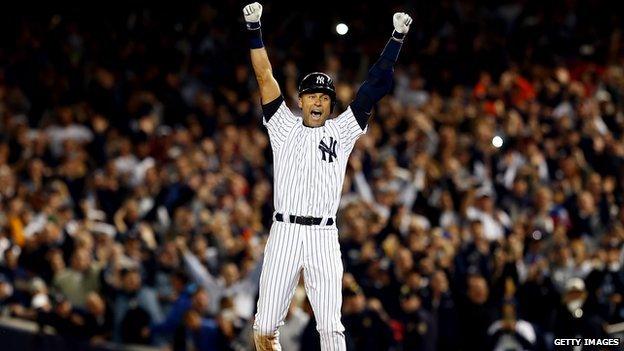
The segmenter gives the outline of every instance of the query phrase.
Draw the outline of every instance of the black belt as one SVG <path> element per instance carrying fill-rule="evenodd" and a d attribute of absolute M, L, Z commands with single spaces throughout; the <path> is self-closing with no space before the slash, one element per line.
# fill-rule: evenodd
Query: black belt
<path fill-rule="evenodd" d="M 288 222 L 297 224 L 310 226 L 313 225 L 320 225 L 323 219 L 323 218 L 307 216 L 300 216 L 290 215 L 289 217 L 290 221 Z M 277 221 L 284 222 L 284 217 L 282 213 L 275 213 L 275 220 Z M 333 218 L 328 218 L 326 225 L 333 225 L 334 221 Z"/>

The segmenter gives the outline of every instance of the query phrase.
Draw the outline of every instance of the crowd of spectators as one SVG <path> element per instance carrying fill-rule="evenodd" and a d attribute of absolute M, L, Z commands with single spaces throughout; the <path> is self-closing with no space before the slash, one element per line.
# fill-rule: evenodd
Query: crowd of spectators
<path fill-rule="evenodd" d="M 609 326 L 624 321 L 624 59 L 622 5 L 603 1 L 447 1 L 320 4 L 320 10 L 297 12 L 276 3 L 265 4 L 264 36 L 274 70 L 288 104 L 295 110 L 297 80 L 311 70 L 325 71 L 337 81 L 338 112 L 345 109 L 391 32 L 391 14 L 398 9 L 414 14 L 415 22 L 396 66 L 394 91 L 377 105 L 367 134 L 360 138 L 350 158 L 338 220 L 345 271 L 343 317 L 349 350 L 550 350 L 556 337 L 608 337 Z M 251 330 L 264 246 L 272 220 L 272 156 L 267 135 L 262 126 L 258 92 L 249 63 L 239 2 L 226 1 L 165 8 L 119 7 L 3 14 L 0 55 L 0 310 L 2 315 L 28 319 L 52 326 L 71 344 L 107 342 L 150 345 L 178 350 L 252 350 Z M 318 350 L 313 314 L 301 285 L 295 294 L 280 336 L 284 350 Z M 331 31 L 339 19 L 351 26 L 347 36 L 339 37 Z"/>

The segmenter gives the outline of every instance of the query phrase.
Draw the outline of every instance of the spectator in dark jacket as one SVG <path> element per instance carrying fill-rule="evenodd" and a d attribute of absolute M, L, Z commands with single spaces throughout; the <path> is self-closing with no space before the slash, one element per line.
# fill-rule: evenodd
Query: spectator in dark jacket
<path fill-rule="evenodd" d="M 368 303 L 361 289 L 357 286 L 351 286 L 344 289 L 343 318 L 343 323 L 345 326 L 347 342 L 351 350 L 388 350 L 393 344 L 393 336 L 389 324 L 388 326 L 389 319 L 378 300 L 372 300 Z"/>
<path fill-rule="evenodd" d="M 113 315 L 112 310 L 103 298 L 99 294 L 92 292 L 87 295 L 85 308 L 82 310 L 81 314 L 84 319 L 84 327 L 83 325 L 84 334 L 88 336 L 91 341 L 103 341 L 108 340 L 111 338 L 113 327 Z"/>
<path fill-rule="evenodd" d="M 595 313 L 588 309 L 586 305 L 587 297 L 587 293 L 584 281 L 579 278 L 572 278 L 566 284 L 565 293 L 556 311 L 556 316 L 553 329 L 555 338 L 605 338 L 606 334 L 603 328 L 603 320 Z"/>
<path fill-rule="evenodd" d="M 400 321 L 402 325 L 403 334 L 401 344 L 404 350 L 415 350 L 432 351 L 436 350 L 436 344 L 438 329 L 435 320 L 429 312 L 423 308 L 421 298 L 416 291 L 415 291 L 404 285 L 401 289 L 400 299 L 402 312 L 400 317 Z"/>
<path fill-rule="evenodd" d="M 495 321 L 497 314 L 496 310 L 489 299 L 489 289 L 486 281 L 481 275 L 470 275 L 467 280 L 467 292 L 459 308 L 460 316 L 461 345 L 462 349 L 467 351 L 472 350 L 478 351 L 487 349 L 487 331 L 489 326 Z"/>
<path fill-rule="evenodd" d="M 560 301 L 560 296 L 550 278 L 546 273 L 547 263 L 545 259 L 541 259 L 528 266 L 527 280 L 518 288 L 517 295 L 518 307 L 517 309 L 519 318 L 526 320 L 536 326 L 543 331 L 550 329 L 555 311 Z"/>
<path fill-rule="evenodd" d="M 449 287 L 448 279 L 444 271 L 438 270 L 432 275 L 430 283 L 430 289 L 423 291 L 423 306 L 430 312 L 435 323 L 438 334 L 436 351 L 447 351 L 456 350 L 459 346 L 459 336 L 460 334 L 458 317 L 457 304 Z"/>
<path fill-rule="evenodd" d="M 588 295 L 587 302 L 587 308 L 593 312 L 597 313 L 609 323 L 617 323 L 624 319 L 624 269 L 622 269 L 621 244 L 616 240 L 605 243 L 604 248 L 606 259 L 602 267 L 597 267 L 588 275 L 586 279 Z"/>
<path fill-rule="evenodd" d="M 122 289 L 116 293 L 113 310 L 114 314 L 114 319 L 113 340 L 121 341 L 125 338 L 126 340 L 144 344 L 152 342 L 149 327 L 151 323 L 159 323 L 164 319 L 155 293 L 151 288 L 142 286 L 141 277 L 137 269 L 125 269 L 121 274 L 122 284 Z"/>
<path fill-rule="evenodd" d="M 178 272 L 170 278 L 175 282 L 171 284 L 175 287 L 177 295 L 177 299 L 173 302 L 169 311 L 162 322 L 152 326 L 151 331 L 152 333 L 160 335 L 162 337 L 167 337 L 172 336 L 176 329 L 183 320 L 184 315 L 192 306 L 192 295 L 197 291 L 197 286 L 193 284 L 188 284 L 188 279 L 184 272 Z"/>
<path fill-rule="evenodd" d="M 221 337 L 218 323 L 212 318 L 203 317 L 201 313 L 191 308 L 184 314 L 182 327 L 176 333 L 174 344 L 176 350 L 183 350 L 194 349 L 200 351 L 212 351 L 223 350 L 221 343 Z"/>

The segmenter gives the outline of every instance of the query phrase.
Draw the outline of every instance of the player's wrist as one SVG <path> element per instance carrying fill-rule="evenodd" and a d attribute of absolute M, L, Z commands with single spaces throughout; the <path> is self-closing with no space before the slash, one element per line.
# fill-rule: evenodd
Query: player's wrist
<path fill-rule="evenodd" d="M 247 30 L 251 31 L 258 30 L 261 28 L 261 23 L 259 19 L 257 22 L 254 22 L 246 21 L 246 26 Z"/>
<path fill-rule="evenodd" d="M 395 29 L 392 34 L 392 39 L 394 40 L 402 43 L 406 35 L 406 33 L 401 33 L 399 32 Z"/>
<path fill-rule="evenodd" d="M 262 35 L 260 26 L 260 22 L 247 22 L 247 24 L 249 43 L 250 49 L 256 49 L 264 47 L 264 45 L 262 39 Z M 254 29 L 250 28 L 250 24 L 255 24 L 253 23 L 257 23 L 257 27 Z"/>

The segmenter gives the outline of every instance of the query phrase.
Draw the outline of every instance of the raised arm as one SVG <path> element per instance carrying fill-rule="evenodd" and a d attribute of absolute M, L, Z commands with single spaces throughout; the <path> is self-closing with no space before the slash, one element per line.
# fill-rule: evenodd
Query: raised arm
<path fill-rule="evenodd" d="M 277 82 L 273 76 L 272 71 L 267 52 L 262 41 L 260 17 L 261 18 L 263 6 L 257 2 L 244 6 L 243 12 L 249 36 L 250 52 L 251 60 L 253 68 L 260 90 L 262 104 L 265 105 L 273 101 L 281 95 L 281 91 Z"/>
<path fill-rule="evenodd" d="M 396 63 L 405 36 L 409 30 L 412 20 L 410 16 L 404 13 L 395 13 L 393 17 L 394 32 L 385 47 L 378 61 L 370 69 L 367 78 L 358 91 L 354 100 L 350 105 L 357 120 L 361 128 L 364 129 L 370 117 L 373 106 L 391 90 L 393 78 L 392 76 L 394 64 Z"/>
<path fill-rule="evenodd" d="M 175 239 L 175 243 L 182 257 L 187 272 L 195 283 L 207 290 L 210 293 L 215 293 L 220 289 L 217 281 L 203 265 L 200 261 L 190 250 L 187 246 L 185 237 L 179 236 Z"/>

